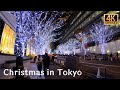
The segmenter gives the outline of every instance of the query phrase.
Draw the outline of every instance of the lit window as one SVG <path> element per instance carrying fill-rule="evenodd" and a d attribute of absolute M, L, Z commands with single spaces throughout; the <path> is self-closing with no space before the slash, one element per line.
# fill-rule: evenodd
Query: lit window
<path fill-rule="evenodd" d="M 107 54 L 108 53 L 111 51 L 107 50 Z"/>
<path fill-rule="evenodd" d="M 119 53 L 120 53 L 120 51 L 116 51 Z"/>
<path fill-rule="evenodd" d="M 82 32 L 78 33 L 81 34 L 81 33 Z"/>

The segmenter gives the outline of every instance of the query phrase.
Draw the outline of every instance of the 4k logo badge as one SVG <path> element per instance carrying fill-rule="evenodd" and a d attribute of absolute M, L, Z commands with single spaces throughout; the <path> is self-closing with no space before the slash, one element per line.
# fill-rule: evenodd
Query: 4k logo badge
<path fill-rule="evenodd" d="M 118 14 L 104 14 L 104 25 L 114 25 L 118 24 Z"/>

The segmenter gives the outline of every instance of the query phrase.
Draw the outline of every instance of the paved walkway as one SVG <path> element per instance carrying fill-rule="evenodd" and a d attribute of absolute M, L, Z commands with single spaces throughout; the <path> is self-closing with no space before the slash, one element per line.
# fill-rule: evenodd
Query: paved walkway
<path fill-rule="evenodd" d="M 4 68 L 0 69 L 0 79 L 10 79 L 14 77 L 10 75 L 6 76 L 5 76 L 3 72 L 4 72 Z"/>
<path fill-rule="evenodd" d="M 57 69 L 63 69 L 61 67 L 52 63 L 50 63 L 49 70 L 48 69 L 48 74 L 50 74 L 50 71 L 54 71 L 55 72 L 51 74 L 53 75 L 49 75 L 46 77 L 42 76 L 40 77 L 37 75 L 32 75 L 31 74 L 30 79 L 67 79 L 68 77 L 67 76 L 59 75 Z M 25 69 L 30 70 L 38 71 L 37 68 L 36 64 L 35 63 L 31 63 L 30 61 L 25 63 L 24 64 Z"/>
<path fill-rule="evenodd" d="M 69 75 L 64 76 L 64 75 L 59 75 L 58 70 L 57 69 L 62 69 L 63 68 L 53 63 L 50 63 L 49 71 L 54 71 L 54 75 L 48 75 L 47 77 L 41 76 L 41 77 L 37 75 L 30 75 L 29 77 L 30 77 L 30 79 L 76 79 L 76 77 L 70 76 Z M 31 71 L 38 71 L 36 63 L 31 63 L 32 60 L 29 60 L 29 61 L 24 62 L 24 69 L 29 71 L 31 70 Z M 6 76 L 3 74 L 4 68 L 3 69 L 0 69 L 0 79 L 12 79 L 13 78 L 13 76 Z M 79 76 L 79 79 L 82 78 L 82 76 Z M 78 78 L 78 77 L 77 78 Z"/>
<path fill-rule="evenodd" d="M 48 71 L 49 75 L 51 70 L 52 71 L 55 73 L 51 73 L 53 74 L 47 76 L 47 77 L 42 76 L 40 77 L 36 75 L 32 75 L 31 74 L 30 79 L 76 79 L 74 77 L 70 76 L 66 75 L 68 76 L 60 75 L 59 74 L 57 69 L 61 69 L 63 68 L 53 63 L 50 63 L 49 69 Z M 37 71 L 37 67 L 35 63 L 31 63 L 30 61 L 25 63 L 24 64 L 25 69 L 30 70 L 32 70 Z"/>
<path fill-rule="evenodd" d="M 36 63 L 31 63 L 31 61 L 28 61 L 24 63 L 24 66 L 25 70 L 31 71 L 35 70 L 33 71 L 38 71 Z M 43 76 L 39 77 L 38 75 L 30 75 L 30 77 L 29 75 L 30 79 L 45 79 L 45 77 Z"/>

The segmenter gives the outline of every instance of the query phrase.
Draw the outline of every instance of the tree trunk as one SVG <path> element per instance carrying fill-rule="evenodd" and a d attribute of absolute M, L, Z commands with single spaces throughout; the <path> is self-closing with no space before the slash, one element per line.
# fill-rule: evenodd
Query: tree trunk
<path fill-rule="evenodd" d="M 100 45 L 99 44 L 99 48 L 100 48 L 103 60 L 105 60 L 106 57 L 105 52 L 106 51 L 105 48 L 105 44 L 104 43 Z"/>
<path fill-rule="evenodd" d="M 101 48 L 99 44 L 99 47 L 101 49 L 101 53 L 104 54 L 105 54 L 105 44 L 103 44 L 105 43 L 101 44 Z"/>
<path fill-rule="evenodd" d="M 85 46 L 84 48 L 84 59 L 85 61 L 86 51 Z"/>

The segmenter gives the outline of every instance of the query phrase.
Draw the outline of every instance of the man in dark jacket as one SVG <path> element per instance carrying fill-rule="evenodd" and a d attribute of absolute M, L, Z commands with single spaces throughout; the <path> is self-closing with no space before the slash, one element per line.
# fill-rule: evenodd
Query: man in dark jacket
<path fill-rule="evenodd" d="M 40 76 L 41 76 L 42 66 L 42 60 L 40 59 L 41 57 L 42 56 L 38 55 L 37 67 L 40 72 Z"/>
<path fill-rule="evenodd" d="M 110 60 L 113 61 L 113 56 L 111 52 L 110 56 Z"/>
<path fill-rule="evenodd" d="M 118 56 L 119 56 L 118 52 L 116 52 L 116 57 L 118 61 Z"/>
<path fill-rule="evenodd" d="M 20 71 L 24 70 L 23 59 L 23 57 L 19 56 L 17 56 L 16 61 L 16 67 L 13 67 L 13 71 L 21 69 L 20 70 Z M 19 78 L 23 78 L 25 76 L 20 75 L 19 76 L 17 72 L 17 75 L 15 77 L 19 79 Z"/>
<path fill-rule="evenodd" d="M 53 63 L 55 58 L 53 54 L 52 59 L 52 61 Z"/>
<path fill-rule="evenodd" d="M 49 69 L 50 62 L 50 58 L 46 52 L 43 58 L 43 62 L 44 72 L 45 76 L 47 76 L 47 69 Z"/>

